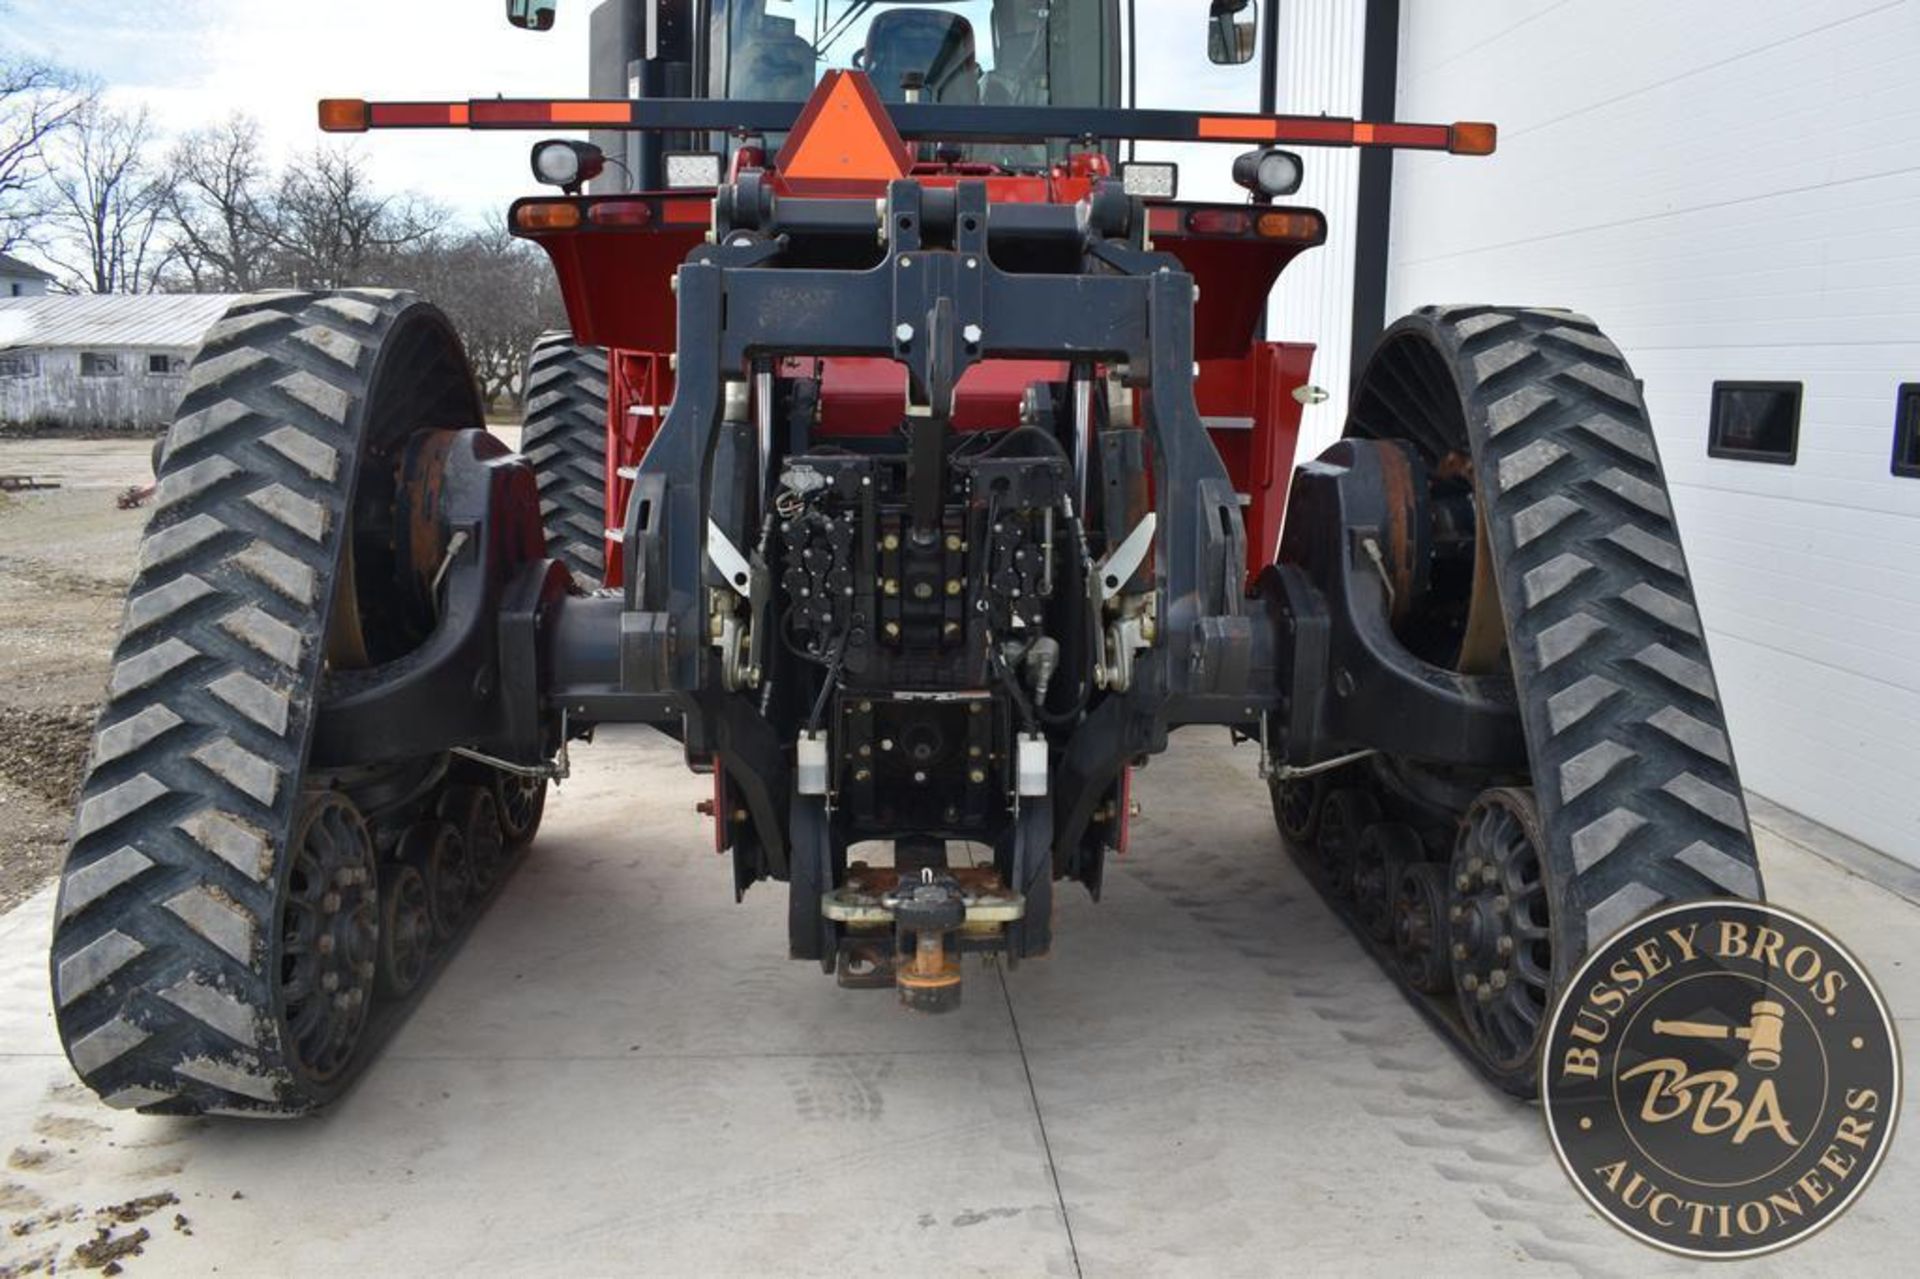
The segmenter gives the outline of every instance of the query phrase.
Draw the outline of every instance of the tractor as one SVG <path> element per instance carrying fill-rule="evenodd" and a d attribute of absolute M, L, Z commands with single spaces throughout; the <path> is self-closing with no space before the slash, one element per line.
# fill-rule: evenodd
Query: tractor
<path fill-rule="evenodd" d="M 1225 0 L 1193 8 L 1193 46 L 1223 65 L 1262 59 L 1261 111 L 1189 112 L 1127 105 L 1121 0 L 608 0 L 592 14 L 594 98 L 321 103 L 323 129 L 525 129 L 538 193 L 512 204 L 511 228 L 551 256 L 571 327 L 531 352 L 523 453 L 488 433 L 462 346 L 440 310 L 410 294 L 361 289 L 252 296 L 207 333 L 170 432 L 61 881 L 50 967 L 58 1028 L 75 1071 L 110 1105 L 160 1113 L 302 1114 L 339 1096 L 445 963 L 535 835 L 553 784 L 603 724 L 650 724 L 711 779 L 714 846 L 730 857 L 733 890 L 786 893 L 786 955 L 930 1013 L 960 1004 L 967 955 L 1014 967 L 1052 951 L 1055 894 L 1075 882 L 1097 898 L 1109 860 L 1129 848 L 1132 776 L 1182 727 L 1223 727 L 1258 754 L 1283 845 L 1412 1001 L 1501 1088 L 1533 1089 L 1545 1017 L 1582 956 L 1636 916 L 1673 900 L 1761 894 L 1755 850 L 1652 428 L 1624 355 L 1586 315 L 1543 306 L 1426 306 L 1387 326 L 1354 383 L 1344 437 L 1312 460 L 1294 457 L 1314 348 L 1266 336 L 1267 299 L 1282 270 L 1327 238 L 1323 213 L 1292 204 L 1309 147 L 1388 147 L 1487 156 L 1495 127 L 1275 114 L 1277 5 Z M 1174 166 L 1123 158 L 1135 142 L 1209 143 L 1245 196 L 1224 202 L 1181 200 Z M 515 26 L 552 28 L 553 0 L 509 0 Z"/>

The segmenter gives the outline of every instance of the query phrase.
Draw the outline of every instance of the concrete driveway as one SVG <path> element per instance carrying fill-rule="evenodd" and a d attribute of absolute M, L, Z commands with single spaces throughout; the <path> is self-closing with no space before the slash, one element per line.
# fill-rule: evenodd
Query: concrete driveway
<path fill-rule="evenodd" d="M 324 1118 L 288 1124 L 164 1120 L 109 1112 L 73 1081 L 53 1036 L 43 955 L 52 897 L 44 892 L 0 922 L 0 1222 L 0 1275 L 93 1241 L 149 1237 L 120 1263 L 129 1274 L 740 1274 L 1237 1275 L 1374 1272 L 1643 1274 L 1683 1268 L 1593 1218 L 1553 1162 L 1536 1111 L 1493 1094 L 1457 1061 L 1325 912 L 1278 849 L 1251 754 L 1196 731 L 1142 775 L 1135 851 L 1110 870 L 1104 904 L 1064 892 L 1052 958 L 1007 974 L 969 967 L 965 1009 L 942 1020 L 903 1015 L 889 993 L 843 992 L 813 967 L 782 960 L 785 903 L 779 886 L 760 886 L 738 907 L 695 804 L 707 784 L 682 772 L 678 747 L 636 730 L 582 750 L 533 853 L 425 1002 L 350 1096 Z M 1920 908 L 1763 829 L 1772 896 L 1830 923 L 1869 964 L 1909 1031 L 1920 1004 Z M 1756 1274 L 1906 1274 L 1919 1239 L 1920 1140 L 1908 1124 L 1874 1186 L 1840 1223 L 1797 1250 L 1744 1267 Z"/>

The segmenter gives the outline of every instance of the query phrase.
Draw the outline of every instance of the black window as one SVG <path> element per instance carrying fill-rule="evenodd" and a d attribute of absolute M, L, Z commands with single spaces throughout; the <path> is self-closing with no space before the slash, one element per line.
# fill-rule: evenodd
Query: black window
<path fill-rule="evenodd" d="M 1714 457 L 1792 465 L 1796 458 L 1802 387 L 1799 382 L 1715 382 L 1707 452 Z"/>
<path fill-rule="evenodd" d="M 108 377 L 119 377 L 122 372 L 121 362 L 119 353 L 82 352 L 80 358 L 80 373 L 83 378 Z"/>
<path fill-rule="evenodd" d="M 185 360 L 181 357 L 164 354 L 149 354 L 147 358 L 147 372 L 151 375 L 170 375 L 184 372 Z"/>
<path fill-rule="evenodd" d="M 1920 478 L 1920 383 L 1904 383 L 1898 388 L 1895 433 L 1891 470 L 1897 476 Z"/>

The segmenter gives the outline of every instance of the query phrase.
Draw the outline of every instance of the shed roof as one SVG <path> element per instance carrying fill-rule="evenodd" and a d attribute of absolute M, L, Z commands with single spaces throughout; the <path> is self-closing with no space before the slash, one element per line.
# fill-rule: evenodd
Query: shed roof
<path fill-rule="evenodd" d="M 241 295 L 209 294 L 151 294 L 147 295 L 97 295 L 0 298 L 0 349 L 74 347 L 197 347 L 206 331 Z"/>
<path fill-rule="evenodd" d="M 51 281 L 55 278 L 49 273 L 29 263 L 5 253 L 0 253 L 0 276 Z"/>

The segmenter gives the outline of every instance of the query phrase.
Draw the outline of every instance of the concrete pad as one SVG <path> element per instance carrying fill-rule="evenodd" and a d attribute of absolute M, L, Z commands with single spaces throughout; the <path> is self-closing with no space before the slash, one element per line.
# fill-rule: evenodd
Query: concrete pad
<path fill-rule="evenodd" d="M 92 1210 L 163 1191 L 180 1198 L 139 1222 L 153 1234 L 127 1272 L 320 1275 L 345 1273 L 708 1274 L 1264 1275 L 1287 1272 L 1667 1274 L 1685 1268 L 1595 1219 L 1553 1163 L 1536 1110 L 1493 1093 L 1440 1041 L 1305 887 L 1276 843 L 1251 752 L 1228 750 L 1222 734 L 1188 733 L 1137 779 L 1144 808 L 1131 855 L 1110 866 L 1104 903 L 1063 885 L 1054 956 L 1007 973 L 971 964 L 964 1010 L 944 1020 L 902 1015 L 888 993 L 841 992 L 812 966 L 784 961 L 784 899 L 769 885 L 732 904 L 729 871 L 691 807 L 707 784 L 682 772 L 678 747 L 635 732 L 582 748 L 536 849 L 422 1006 L 351 1095 L 319 1120 L 276 1125 L 154 1119 L 108 1111 L 73 1081 L 52 1034 L 44 952 L 51 893 L 0 919 L 0 1152 L 0 1220 L 32 1224 L 23 1235 L 0 1232 L 0 1267 L 70 1250 L 92 1233 Z M 1868 964 L 1907 1025 L 1920 1015 L 1920 908 L 1762 830 L 1771 895 L 1832 925 Z M 1905 1274 L 1920 1170 L 1911 1132 L 1899 1136 L 1874 1186 L 1836 1226 L 1793 1252 L 1746 1266 L 1756 1273 Z"/>

